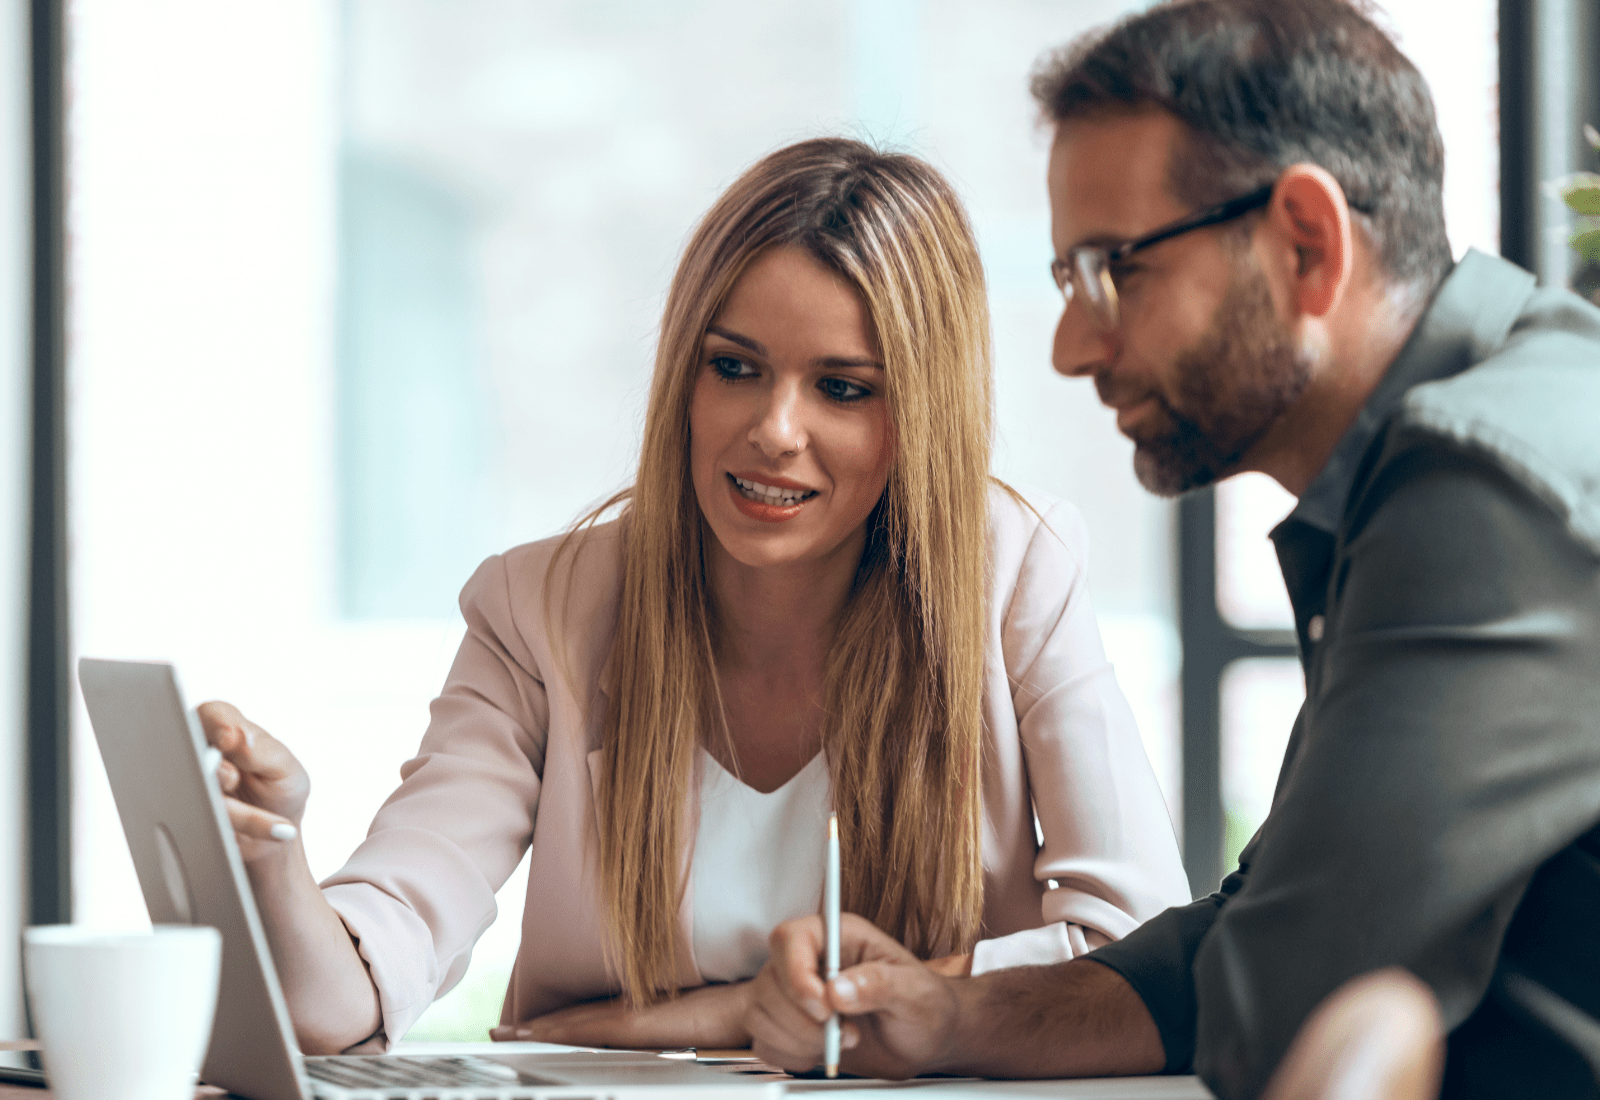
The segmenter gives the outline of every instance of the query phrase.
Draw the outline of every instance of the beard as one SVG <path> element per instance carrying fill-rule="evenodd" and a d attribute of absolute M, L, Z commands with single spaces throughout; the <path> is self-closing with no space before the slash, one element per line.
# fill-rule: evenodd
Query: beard
<path fill-rule="evenodd" d="M 1136 447 L 1133 467 L 1140 483 L 1151 493 L 1168 498 L 1212 484 L 1236 472 L 1245 455 L 1301 396 L 1310 382 L 1311 365 L 1278 321 L 1266 280 L 1254 265 L 1241 261 L 1205 335 L 1175 359 L 1173 376 L 1178 380 L 1176 396 L 1151 392 L 1159 411 L 1132 436 Z"/>

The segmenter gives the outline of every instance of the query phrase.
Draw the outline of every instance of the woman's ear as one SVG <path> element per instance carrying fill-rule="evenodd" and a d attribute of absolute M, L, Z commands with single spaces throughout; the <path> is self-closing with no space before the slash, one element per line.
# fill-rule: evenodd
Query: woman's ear
<path fill-rule="evenodd" d="M 1291 300 L 1296 313 L 1325 318 L 1338 304 L 1351 279 L 1355 259 L 1349 206 L 1339 183 L 1325 170 L 1312 164 L 1295 164 L 1280 173 L 1266 216 L 1271 230 L 1295 257 Z"/>

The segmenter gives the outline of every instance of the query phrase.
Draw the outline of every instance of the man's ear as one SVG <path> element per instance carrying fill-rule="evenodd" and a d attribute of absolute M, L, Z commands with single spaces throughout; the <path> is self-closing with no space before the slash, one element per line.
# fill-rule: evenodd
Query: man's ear
<path fill-rule="evenodd" d="M 1326 317 L 1339 302 L 1350 281 L 1355 260 L 1349 207 L 1340 185 L 1326 170 L 1314 165 L 1301 163 L 1290 166 L 1279 175 L 1267 213 L 1269 227 L 1293 257 L 1293 308 L 1302 315 Z"/>

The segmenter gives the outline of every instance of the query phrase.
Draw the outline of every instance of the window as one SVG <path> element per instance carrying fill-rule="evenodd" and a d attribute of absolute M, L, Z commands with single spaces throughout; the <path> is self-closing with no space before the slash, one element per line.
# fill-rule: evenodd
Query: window
<path fill-rule="evenodd" d="M 1172 625 L 1171 508 L 1137 489 L 1128 452 L 1090 386 L 1053 376 L 1048 351 L 1057 311 L 1043 182 L 1049 137 L 1037 129 L 1025 77 L 1040 51 L 1129 6 L 1113 0 L 1061 8 L 1018 0 L 975 6 L 916 0 L 847 0 L 840 6 L 622 0 L 534 5 L 296 0 L 258 6 L 73 2 L 71 414 L 74 635 L 78 653 L 175 660 L 192 699 L 227 697 L 292 745 L 316 781 L 304 833 L 315 872 L 331 873 L 356 844 L 419 738 L 461 632 L 454 594 L 483 555 L 554 533 L 630 478 L 663 290 L 688 229 L 735 173 L 775 145 L 820 132 L 851 132 L 919 151 L 948 173 L 969 204 L 989 272 L 999 376 L 997 472 L 1078 503 L 1095 541 L 1090 577 L 1107 642 L 1170 798 L 1176 794 L 1176 635 Z M 95 750 L 78 715 L 75 886 L 81 920 L 138 924 L 144 912 Z M 525 887 L 513 877 L 466 979 L 413 1034 L 478 1036 L 497 1017 Z"/>

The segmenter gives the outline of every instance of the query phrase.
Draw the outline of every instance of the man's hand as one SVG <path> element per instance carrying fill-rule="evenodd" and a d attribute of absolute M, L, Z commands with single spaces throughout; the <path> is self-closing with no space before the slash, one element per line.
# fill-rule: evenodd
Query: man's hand
<path fill-rule="evenodd" d="M 748 1007 L 751 982 L 707 985 L 639 1010 L 630 1009 L 620 997 L 583 1003 L 517 1024 L 493 1028 L 489 1035 L 496 1041 L 534 1041 L 584 1046 L 626 1048 L 737 1048 L 749 1045 L 750 1037 L 742 1024 Z"/>
<path fill-rule="evenodd" d="M 758 1057 L 789 1071 L 805 1071 L 822 1062 L 824 1021 L 835 1010 L 848 1019 L 841 1024 L 842 1067 L 853 1073 L 875 1077 L 905 1078 L 938 1068 L 940 1057 L 947 1055 L 957 1016 L 956 981 L 936 974 L 896 941 L 859 916 L 849 913 L 841 915 L 840 974 L 831 984 L 819 977 L 825 935 L 821 917 L 812 916 L 785 922 L 772 933 L 770 960 L 752 983 L 751 1006 L 745 1020 Z"/>
<path fill-rule="evenodd" d="M 975 978 L 944 977 L 861 917 L 845 913 L 841 921 L 841 975 L 830 984 L 818 975 L 825 937 L 820 917 L 808 917 L 781 924 L 771 937 L 772 953 L 766 966 L 752 983 L 751 1007 L 745 1021 L 759 1057 L 790 1071 L 808 1070 L 821 1062 L 823 1023 L 834 1009 L 846 1018 L 841 1027 L 842 1066 L 853 1073 L 898 1079 L 936 1070 L 991 1077 L 1033 1078 L 1131 1075 L 1161 1072 L 1166 1058 L 1156 1026 L 1138 995 L 1115 970 L 1089 959 L 995 971 Z M 934 960 L 938 967 L 958 965 L 951 960 Z"/>

